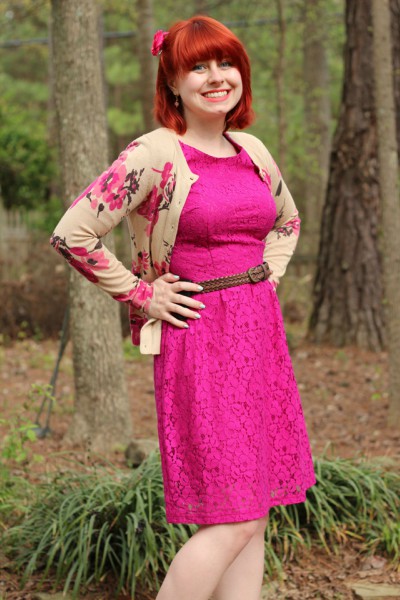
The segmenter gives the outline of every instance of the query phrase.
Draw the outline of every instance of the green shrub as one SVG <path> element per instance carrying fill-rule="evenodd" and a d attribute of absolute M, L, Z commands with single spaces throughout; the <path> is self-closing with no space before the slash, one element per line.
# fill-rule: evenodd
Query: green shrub
<path fill-rule="evenodd" d="M 74 596 L 86 584 L 102 581 L 109 573 L 117 579 L 116 592 L 124 588 L 133 596 L 138 581 L 143 588 L 154 589 L 177 551 L 195 530 L 195 526 L 166 524 L 159 453 L 153 453 L 135 472 L 127 473 L 119 470 L 99 469 L 80 474 L 70 472 L 61 474 L 48 484 L 42 486 L 40 501 L 34 504 L 20 524 L 10 528 L 3 537 L 3 545 L 17 567 L 24 570 L 23 582 L 34 572 L 43 572 L 43 579 L 53 572 L 57 584 L 63 581 L 65 590 L 72 589 Z M 322 543 L 328 552 L 338 551 L 342 544 L 350 540 L 357 540 L 359 548 L 366 552 L 383 551 L 395 561 L 399 560 L 400 535 L 399 518 L 400 476 L 385 472 L 382 468 L 364 463 L 355 464 L 347 460 L 328 460 L 322 458 L 315 461 L 318 484 L 309 490 L 306 503 L 272 509 L 266 534 L 266 572 L 281 571 L 283 562 L 293 556 L 299 544 L 310 547 L 314 543 Z"/>

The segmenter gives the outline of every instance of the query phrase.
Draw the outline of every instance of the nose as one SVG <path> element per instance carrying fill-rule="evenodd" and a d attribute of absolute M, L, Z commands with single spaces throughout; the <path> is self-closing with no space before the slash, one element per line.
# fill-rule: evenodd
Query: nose
<path fill-rule="evenodd" d="M 214 61 L 210 64 L 209 69 L 209 82 L 212 83 L 220 83 L 225 80 L 224 79 L 224 72 L 223 72 L 215 61 Z"/>

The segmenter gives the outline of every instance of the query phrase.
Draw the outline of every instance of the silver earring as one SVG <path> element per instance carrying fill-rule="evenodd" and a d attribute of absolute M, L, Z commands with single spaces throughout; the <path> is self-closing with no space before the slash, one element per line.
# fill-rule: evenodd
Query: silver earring
<path fill-rule="evenodd" d="M 176 108 L 179 108 L 179 96 L 177 95 L 175 95 L 175 100 L 174 104 Z"/>

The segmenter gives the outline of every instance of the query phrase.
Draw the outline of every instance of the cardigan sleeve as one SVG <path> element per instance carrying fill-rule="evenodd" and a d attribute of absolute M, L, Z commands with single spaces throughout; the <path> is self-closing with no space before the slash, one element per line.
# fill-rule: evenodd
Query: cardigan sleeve
<path fill-rule="evenodd" d="M 280 279 L 284 274 L 296 247 L 300 230 L 300 219 L 293 199 L 283 179 L 278 167 L 268 151 L 267 168 L 264 174 L 266 181 L 270 188 L 276 203 L 277 216 L 273 227 L 265 239 L 265 244 L 263 256 L 263 260 L 268 262 L 272 273 L 270 279 L 276 288 Z"/>
<path fill-rule="evenodd" d="M 130 144 L 119 156 L 112 165 L 85 189 L 74 201 L 59 222 L 50 240 L 51 245 L 82 275 L 119 301 L 128 303 L 140 310 L 147 310 L 153 294 L 152 286 L 139 278 L 126 268 L 103 244 L 101 239 L 108 233 L 128 214 L 139 206 L 151 193 L 152 181 L 152 171 L 149 161 L 149 148 L 138 140 Z"/>

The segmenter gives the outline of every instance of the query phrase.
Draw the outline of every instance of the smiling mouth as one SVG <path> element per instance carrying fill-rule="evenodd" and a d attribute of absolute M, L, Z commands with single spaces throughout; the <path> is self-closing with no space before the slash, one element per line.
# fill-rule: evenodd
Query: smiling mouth
<path fill-rule="evenodd" d="M 222 90 L 220 91 L 211 91 L 203 94 L 204 97 L 209 98 L 221 98 L 226 97 L 229 93 L 230 90 Z"/>

